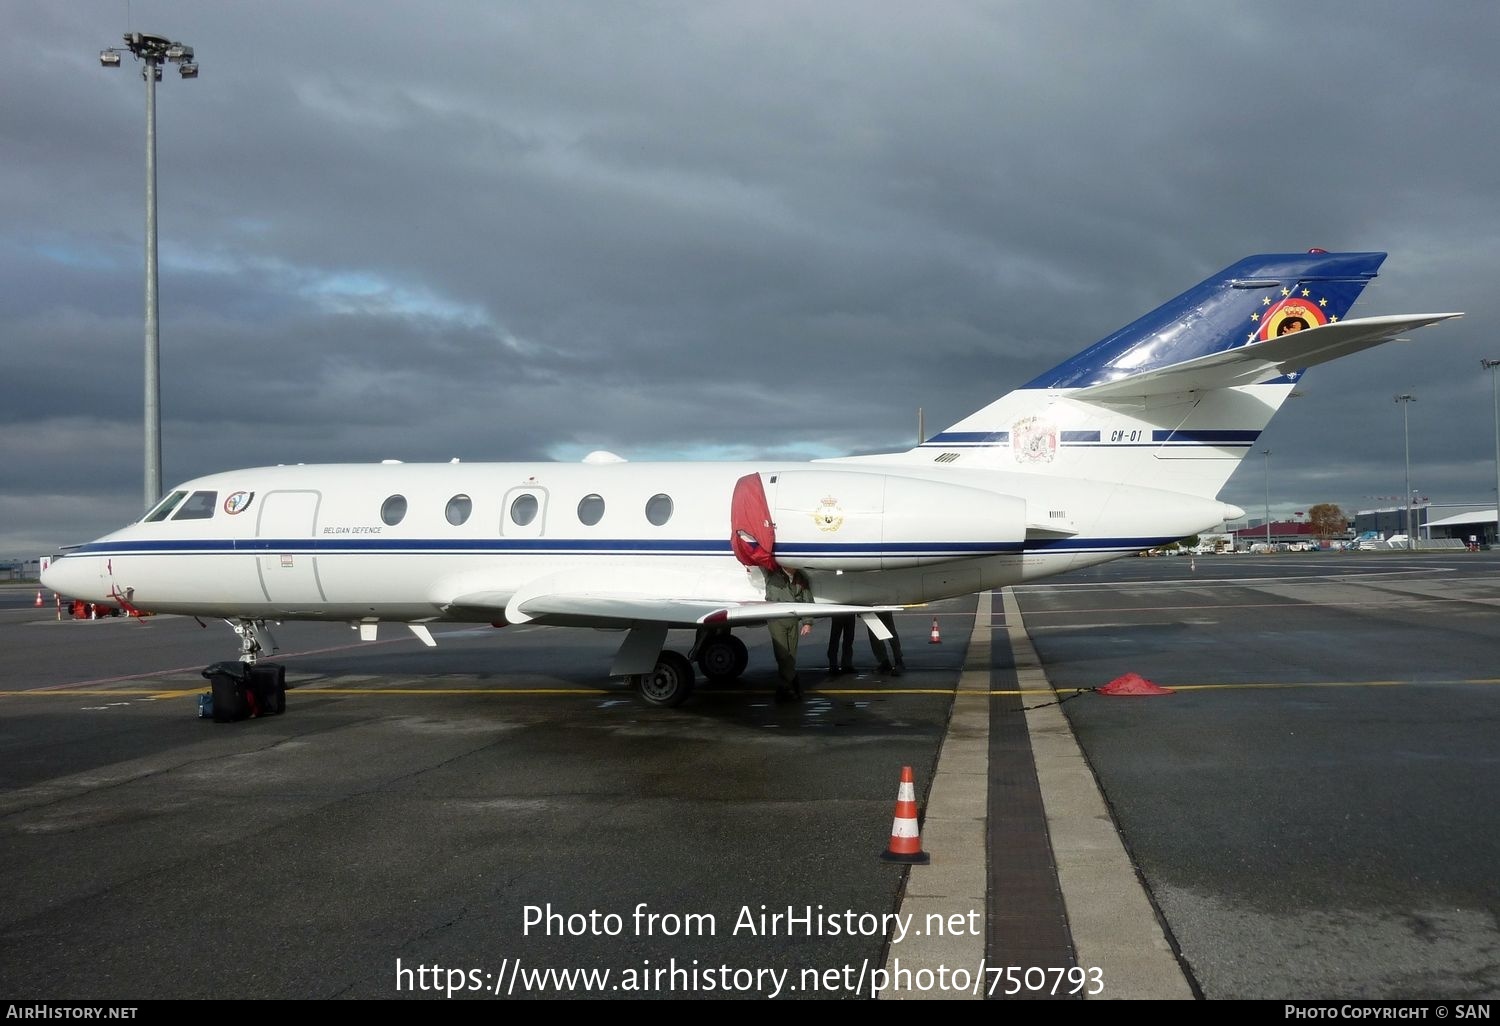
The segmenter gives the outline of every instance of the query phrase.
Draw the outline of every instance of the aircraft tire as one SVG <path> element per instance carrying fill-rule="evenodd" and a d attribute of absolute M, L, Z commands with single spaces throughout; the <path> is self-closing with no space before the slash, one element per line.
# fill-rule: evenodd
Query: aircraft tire
<path fill-rule="evenodd" d="M 663 650 L 652 673 L 640 675 L 636 686 L 641 698 L 649 704 L 665 707 L 675 707 L 681 705 L 693 691 L 694 673 L 691 663 L 682 654 Z"/>
<path fill-rule="evenodd" d="M 713 681 L 727 681 L 740 677 L 748 664 L 748 651 L 743 641 L 731 634 L 724 634 L 711 638 L 705 642 L 698 656 L 698 664 L 705 677 Z"/>

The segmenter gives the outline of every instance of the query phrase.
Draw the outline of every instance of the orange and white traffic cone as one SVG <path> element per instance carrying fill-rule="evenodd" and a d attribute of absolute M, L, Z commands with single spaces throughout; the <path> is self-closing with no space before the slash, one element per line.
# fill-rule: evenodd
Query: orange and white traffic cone
<path fill-rule="evenodd" d="M 930 644 L 941 644 L 941 639 L 937 617 L 933 617 L 930 635 Z"/>
<path fill-rule="evenodd" d="M 38 608 L 42 608 L 44 605 L 42 590 L 39 589 L 36 596 L 35 605 Z"/>
<path fill-rule="evenodd" d="M 901 780 L 896 801 L 891 835 L 887 850 L 881 856 L 882 860 L 911 864 L 928 864 L 931 857 L 922 850 L 915 798 L 912 769 L 909 765 L 902 768 Z"/>

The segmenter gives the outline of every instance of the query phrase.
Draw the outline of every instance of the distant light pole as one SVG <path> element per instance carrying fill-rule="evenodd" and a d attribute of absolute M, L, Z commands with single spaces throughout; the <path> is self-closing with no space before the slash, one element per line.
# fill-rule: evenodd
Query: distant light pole
<path fill-rule="evenodd" d="M 1500 366 L 1500 360 L 1481 359 L 1482 367 L 1491 371 L 1492 381 L 1492 394 L 1494 398 L 1495 414 L 1496 460 L 1497 492 L 1497 526 L 1495 542 L 1500 543 L 1500 389 L 1496 385 L 1496 368 Z"/>
<path fill-rule="evenodd" d="M 1394 401 L 1402 405 L 1403 415 L 1403 429 L 1405 449 L 1405 504 L 1407 548 L 1411 550 L 1415 548 L 1412 530 L 1412 510 L 1410 476 L 1409 423 L 1408 413 L 1410 404 L 1416 397 L 1410 394 L 1402 394 L 1394 396 Z"/>
<path fill-rule="evenodd" d="M 1272 451 L 1268 449 L 1262 449 L 1265 489 L 1266 544 L 1271 546 L 1271 523 L 1269 505 L 1269 457 Z"/>
<path fill-rule="evenodd" d="M 142 71 L 146 86 L 146 244 L 145 295 L 145 506 L 149 510 L 161 496 L 161 461 L 159 352 L 157 278 L 156 126 L 155 103 L 156 82 L 161 78 L 163 61 L 177 63 L 181 78 L 190 79 L 198 77 L 198 65 L 194 62 L 192 47 L 161 37 L 132 32 L 124 34 L 125 47 L 107 48 L 100 53 L 101 66 L 120 67 L 122 51 L 127 50 L 145 64 Z"/>

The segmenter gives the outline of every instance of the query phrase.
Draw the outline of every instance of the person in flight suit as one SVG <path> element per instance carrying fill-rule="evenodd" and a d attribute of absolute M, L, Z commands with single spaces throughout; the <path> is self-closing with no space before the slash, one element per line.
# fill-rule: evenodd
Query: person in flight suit
<path fill-rule="evenodd" d="M 872 651 L 877 661 L 879 672 L 899 676 L 904 673 L 904 664 L 900 640 L 895 628 L 893 614 L 887 610 L 876 614 L 891 634 L 890 650 L 895 660 L 888 657 L 886 643 L 877 637 L 872 630 L 867 632 Z"/>
<path fill-rule="evenodd" d="M 801 697 L 802 691 L 796 668 L 796 660 L 799 637 L 811 634 L 812 619 L 788 619 L 769 620 L 768 626 L 777 664 L 779 681 L 775 696 L 778 702 L 791 701 Z M 812 603 L 813 599 L 809 581 L 802 571 L 778 567 L 766 572 L 766 600 L 773 602 Z"/>
<path fill-rule="evenodd" d="M 829 676 L 853 673 L 852 656 L 855 625 L 855 614 L 848 614 L 830 617 L 831 630 L 827 651 Z"/>

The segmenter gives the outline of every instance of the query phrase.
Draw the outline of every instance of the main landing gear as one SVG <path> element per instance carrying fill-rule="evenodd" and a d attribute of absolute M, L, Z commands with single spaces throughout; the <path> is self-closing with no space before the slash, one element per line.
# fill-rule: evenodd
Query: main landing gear
<path fill-rule="evenodd" d="M 696 656 L 699 667 L 707 678 L 716 682 L 731 680 L 739 677 L 748 665 L 748 650 L 744 643 L 730 632 L 709 635 L 696 646 Z"/>
<path fill-rule="evenodd" d="M 640 697 L 649 704 L 665 707 L 675 707 L 681 705 L 693 691 L 695 684 L 692 665 L 686 657 L 674 651 L 662 650 L 653 672 L 632 676 L 631 682 Z"/>
<path fill-rule="evenodd" d="M 748 665 L 748 650 L 744 643 L 727 630 L 701 634 L 687 657 L 670 650 L 661 651 L 653 672 L 631 676 L 630 682 L 642 699 L 650 704 L 663 707 L 678 707 L 690 696 L 695 686 L 693 663 L 694 659 L 708 681 L 719 682 L 737 679 Z"/>
<path fill-rule="evenodd" d="M 238 636 L 240 647 L 240 661 L 252 665 L 256 663 L 261 652 L 268 650 L 272 652 L 279 650 L 279 646 L 270 631 L 265 620 L 242 619 L 226 620 Z"/>

